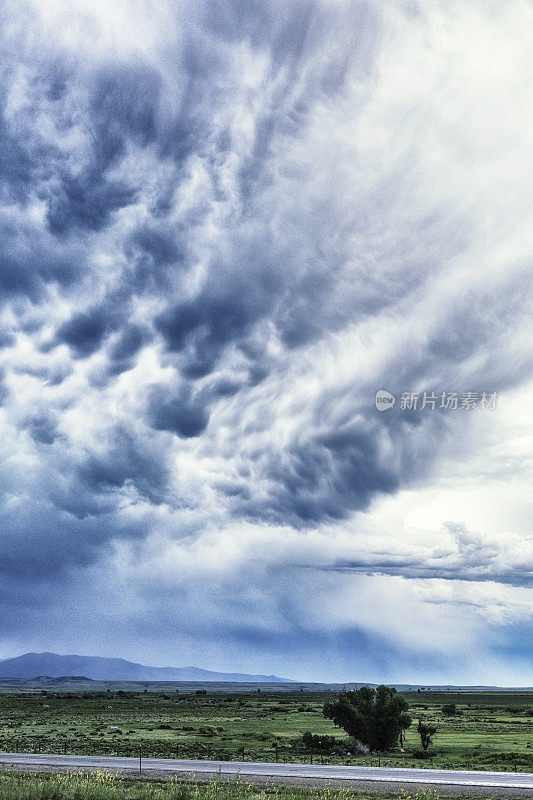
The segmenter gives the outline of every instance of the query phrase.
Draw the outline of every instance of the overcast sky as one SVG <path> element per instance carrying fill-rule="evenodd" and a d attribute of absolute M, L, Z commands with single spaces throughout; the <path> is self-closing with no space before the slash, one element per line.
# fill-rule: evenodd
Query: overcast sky
<path fill-rule="evenodd" d="M 533 2 L 525 0 L 101 0 L 3 0 L 0 20 L 0 658 L 37 650 L 125 657 L 145 663 L 267 673 L 312 680 L 532 685 L 533 453 Z M 396 396 L 394 408 L 376 409 L 378 389 Z"/>

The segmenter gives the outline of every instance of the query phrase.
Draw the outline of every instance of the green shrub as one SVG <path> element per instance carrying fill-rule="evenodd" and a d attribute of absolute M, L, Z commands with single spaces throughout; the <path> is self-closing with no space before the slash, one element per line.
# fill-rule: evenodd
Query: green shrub
<path fill-rule="evenodd" d="M 432 758 L 432 754 L 430 752 L 423 750 L 416 750 L 412 752 L 413 759 L 414 758 L 422 760 L 427 759 L 428 759 Z"/>

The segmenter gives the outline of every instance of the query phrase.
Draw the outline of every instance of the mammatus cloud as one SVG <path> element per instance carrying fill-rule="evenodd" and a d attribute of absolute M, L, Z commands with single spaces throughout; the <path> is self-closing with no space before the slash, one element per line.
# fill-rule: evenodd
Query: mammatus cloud
<path fill-rule="evenodd" d="M 21 646 L 24 629 L 30 647 L 59 636 L 74 644 L 78 628 L 97 649 L 98 628 L 83 610 L 115 630 L 120 653 L 137 657 L 136 642 L 192 657 L 209 641 L 210 666 L 245 669 L 258 657 L 270 673 L 274 651 L 296 676 L 295 642 L 320 677 L 352 678 L 347 665 L 377 679 L 452 675 L 453 665 L 442 653 L 470 645 L 460 668 L 470 677 L 482 649 L 494 680 L 524 682 L 527 670 L 513 653 L 513 636 L 523 637 L 531 588 L 530 419 L 519 409 L 531 377 L 531 236 L 530 3 L 514 0 L 503 11 L 488 3 L 397 4 L 389 10 L 374 2 L 212 2 L 148 5 L 77 3 L 73 10 L 59 0 L 48 5 L 7 3 L 0 14 L 3 53 L 0 80 L 0 493 L 2 602 L 6 653 Z M 381 387 L 393 392 L 498 392 L 500 405 L 494 411 L 375 409 L 374 396 Z M 492 515 L 478 514 L 476 499 L 488 480 L 492 487 Z M 428 491 L 451 500 L 451 508 L 427 502 Z M 390 613 L 391 597 L 401 599 L 403 618 Z M 330 659 L 321 663 L 311 655 L 317 642 Z M 40 634 L 35 627 L 36 608 L 45 609 Z M 67 605 L 74 620 L 58 633 Z"/>

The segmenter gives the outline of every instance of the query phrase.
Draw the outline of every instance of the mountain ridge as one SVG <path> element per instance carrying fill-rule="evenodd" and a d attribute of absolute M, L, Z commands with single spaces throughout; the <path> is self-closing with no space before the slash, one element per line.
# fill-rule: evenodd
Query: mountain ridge
<path fill-rule="evenodd" d="M 92 680 L 115 681 L 163 681 L 248 682 L 291 683 L 290 679 L 283 678 L 272 675 L 261 675 L 242 673 L 227 673 L 208 670 L 197 667 L 157 667 L 144 665 L 118 658 L 109 658 L 98 656 L 61 655 L 50 652 L 35 653 L 31 652 L 16 657 L 0 660 L 0 679 L 30 680 L 43 676 L 55 678 L 74 676 L 83 676 Z"/>

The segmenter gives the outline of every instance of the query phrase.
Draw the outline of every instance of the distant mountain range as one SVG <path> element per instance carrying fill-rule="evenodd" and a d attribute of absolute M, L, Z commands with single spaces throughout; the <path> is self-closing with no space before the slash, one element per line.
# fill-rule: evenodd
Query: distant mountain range
<path fill-rule="evenodd" d="M 23 682 L 42 688 L 58 686 L 74 691 L 77 686 L 102 690 L 98 682 L 118 682 L 131 685 L 131 691 L 139 690 L 135 683 L 161 683 L 170 682 L 228 684 L 275 684 L 288 690 L 307 689 L 313 691 L 338 691 L 344 689 L 357 689 L 363 686 L 376 687 L 374 683 L 321 683 L 296 681 L 271 675 L 215 672 L 195 667 L 157 667 L 147 666 L 121 659 L 73 655 L 60 655 L 48 652 L 40 653 L 28 653 L 18 657 L 0 660 L 0 683 L 8 684 L 12 681 L 18 685 Z M 393 684 L 398 691 L 490 691 L 501 690 L 505 687 L 491 686 L 480 686 L 400 684 Z M 513 691 L 531 691 L 533 687 L 513 687 Z"/>
<path fill-rule="evenodd" d="M 156 681 L 217 682 L 292 683 L 289 680 L 271 675 L 263 675 L 215 672 L 195 667 L 155 667 L 138 664 L 123 659 L 73 655 L 60 655 L 48 652 L 42 653 L 28 653 L 18 657 L 0 660 L 0 679 L 29 680 L 44 676 L 55 678 L 72 677 L 103 681 Z"/>

